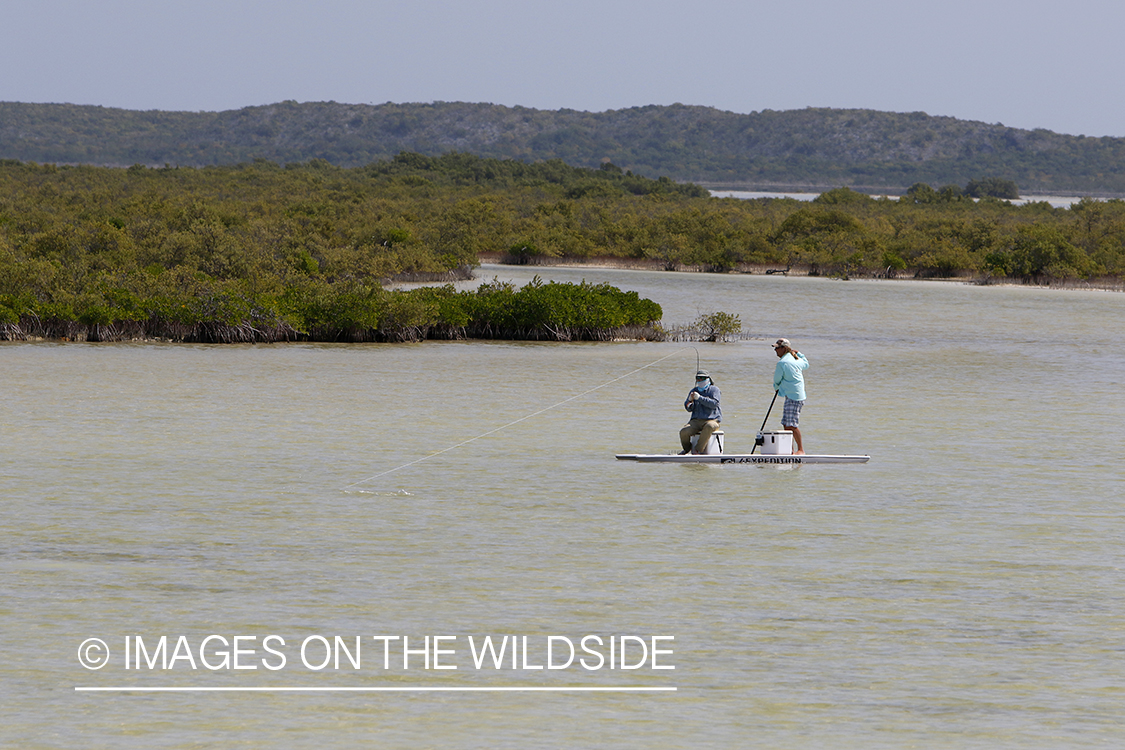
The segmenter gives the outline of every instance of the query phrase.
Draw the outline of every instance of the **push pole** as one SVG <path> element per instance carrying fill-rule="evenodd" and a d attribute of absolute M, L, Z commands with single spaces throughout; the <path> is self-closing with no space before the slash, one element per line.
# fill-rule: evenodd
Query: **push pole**
<path fill-rule="evenodd" d="M 758 446 L 764 444 L 764 439 L 761 434 L 765 427 L 774 404 L 779 393 L 779 391 L 775 389 L 775 393 L 761 427 L 758 435 L 755 440 L 755 443 L 751 451 L 751 455 L 755 452 Z"/>

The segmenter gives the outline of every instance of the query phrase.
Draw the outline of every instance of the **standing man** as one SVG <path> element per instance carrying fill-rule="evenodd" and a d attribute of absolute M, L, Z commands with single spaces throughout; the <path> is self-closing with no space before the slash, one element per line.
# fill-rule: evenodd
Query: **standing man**
<path fill-rule="evenodd" d="M 720 406 L 720 391 L 711 379 L 707 371 L 699 370 L 696 374 L 695 385 L 685 400 L 684 409 L 691 412 L 691 419 L 679 432 L 682 448 L 680 456 L 692 452 L 691 438 L 694 434 L 698 436 L 694 453 L 700 454 L 705 451 L 713 432 L 718 428 L 722 418 Z"/>
<path fill-rule="evenodd" d="M 809 365 L 807 358 L 793 347 L 788 339 L 781 338 L 772 346 L 779 360 L 775 367 L 773 382 L 775 390 L 785 397 L 782 419 L 783 428 L 793 433 L 796 446 L 794 455 L 804 455 L 802 436 L 798 426 L 800 413 L 806 399 L 803 372 Z"/>

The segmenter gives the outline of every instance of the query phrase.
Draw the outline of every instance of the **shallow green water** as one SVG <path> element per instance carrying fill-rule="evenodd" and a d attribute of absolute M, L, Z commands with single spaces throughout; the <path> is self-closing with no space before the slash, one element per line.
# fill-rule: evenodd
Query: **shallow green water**
<path fill-rule="evenodd" d="M 738 313 L 757 340 L 696 346 L 722 390 L 728 450 L 748 450 L 770 402 L 771 338 L 787 335 L 811 360 L 803 427 L 810 452 L 871 454 L 868 465 L 786 467 L 641 465 L 616 462 L 614 452 L 672 452 L 697 353 L 680 345 L 655 343 L 192 346 L 149 344 L 16 344 L 0 346 L 0 484 L 0 618 L 4 740 L 17 747 L 399 747 L 1062 747 L 1114 745 L 1125 730 L 1125 608 L 1121 450 L 1125 442 L 1125 296 L 1111 294 L 922 284 L 576 270 L 488 268 L 485 277 L 608 281 L 661 302 L 668 323 L 716 310 Z M 529 635 L 532 666 L 547 635 L 671 635 L 675 670 L 474 669 L 465 636 Z M 185 636 L 193 646 L 209 635 L 258 635 L 256 665 L 267 633 L 285 637 L 288 662 L 281 670 L 124 669 L 124 637 Z M 677 687 L 677 692 L 493 693 L 87 693 L 75 686 L 317 687 L 486 686 Z M 424 670 L 420 654 L 385 671 L 374 635 L 449 636 L 456 670 Z M 299 662 L 299 643 L 309 635 L 364 637 L 362 668 L 310 670 Z M 90 636 L 107 641 L 111 661 L 97 672 L 79 665 L 77 647 Z M 607 383 L 604 388 L 440 454 L 424 458 Z"/>

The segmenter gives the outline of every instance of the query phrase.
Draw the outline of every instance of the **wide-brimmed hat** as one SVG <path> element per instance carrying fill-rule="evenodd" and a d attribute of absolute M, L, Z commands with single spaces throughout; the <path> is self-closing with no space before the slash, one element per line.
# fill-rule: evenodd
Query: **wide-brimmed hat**
<path fill-rule="evenodd" d="M 696 380 L 705 379 L 710 379 L 710 374 L 705 370 L 698 370 L 695 376 Z"/>

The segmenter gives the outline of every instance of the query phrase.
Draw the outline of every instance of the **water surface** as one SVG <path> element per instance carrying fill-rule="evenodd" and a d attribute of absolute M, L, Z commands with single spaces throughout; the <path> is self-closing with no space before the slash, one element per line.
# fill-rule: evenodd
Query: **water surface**
<path fill-rule="evenodd" d="M 1046 748 L 1114 745 L 1125 730 L 1123 542 L 1120 453 L 1125 440 L 1125 298 L 1117 294 L 898 282 L 490 267 L 482 277 L 607 281 L 660 301 L 670 323 L 718 310 L 740 314 L 751 340 L 695 347 L 722 390 L 728 450 L 748 450 L 770 404 L 771 339 L 786 335 L 811 361 L 803 428 L 810 451 L 871 454 L 867 466 L 766 467 L 649 465 L 616 462 L 613 453 L 674 451 L 697 352 L 678 344 L 435 342 L 413 345 L 0 344 L 0 484 L 0 622 L 5 637 L 0 673 L 5 741 L 15 747 L 189 748 L 206 746 L 349 747 L 622 747 Z M 581 635 L 674 635 L 674 671 L 381 670 L 366 660 L 362 670 L 124 670 L 119 657 L 124 636 L 282 634 L 291 646 L 309 635 Z M 675 693 L 75 693 L 74 686 L 205 686 L 629 686 L 675 686 Z M 85 671 L 75 653 L 87 637 L 101 637 L 115 653 L 106 669 Z"/>

